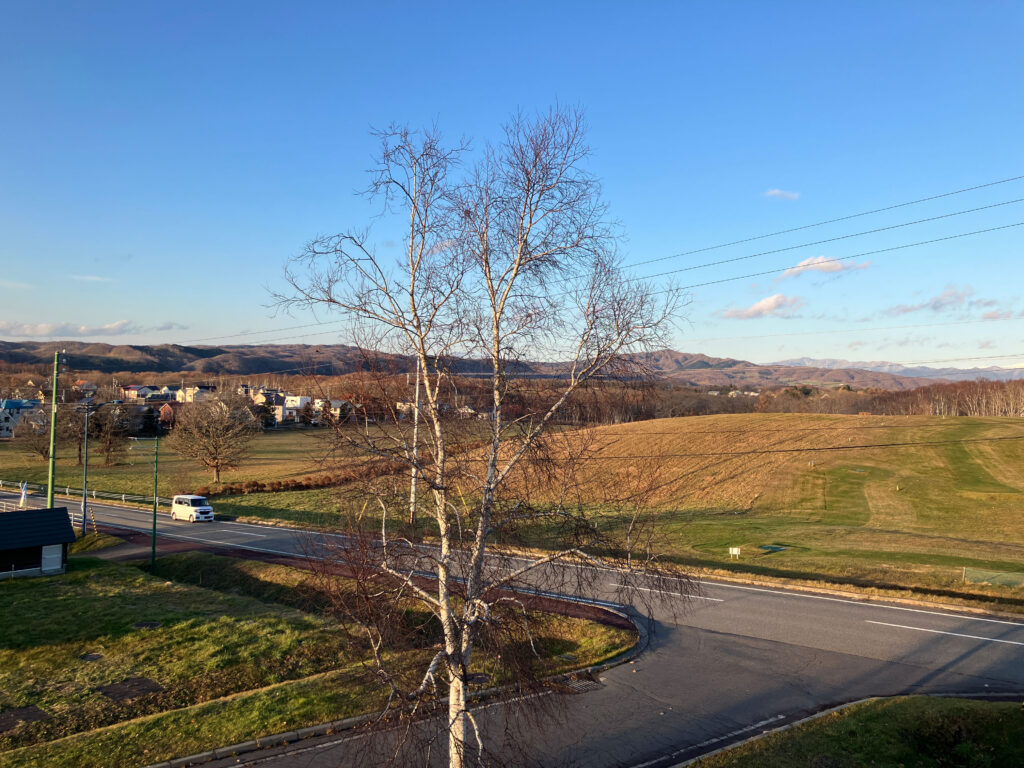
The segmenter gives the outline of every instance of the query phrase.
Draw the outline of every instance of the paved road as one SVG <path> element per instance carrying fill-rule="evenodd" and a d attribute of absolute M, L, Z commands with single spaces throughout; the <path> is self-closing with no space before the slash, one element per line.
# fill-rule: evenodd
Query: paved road
<path fill-rule="evenodd" d="M 870 696 L 909 693 L 1015 693 L 1024 691 L 1024 622 L 992 616 L 849 599 L 739 584 L 704 581 L 700 598 L 671 600 L 654 608 L 655 630 L 649 649 L 634 662 L 604 672 L 598 689 L 580 695 L 556 697 L 564 718 L 558 728 L 531 733 L 527 741 L 540 764 L 660 768 L 832 705 Z M 221 521 L 205 524 L 173 523 L 165 513 L 158 518 L 158 536 L 224 547 L 238 547 L 267 553 L 293 555 L 310 551 L 310 534 L 287 529 Z M 352 745 L 328 738 L 253 757 L 244 764 L 302 768 L 343 765 Z M 152 516 L 143 511 L 95 505 L 99 522 L 148 532 Z M 591 593 L 594 599 L 615 600 L 617 579 L 610 573 Z"/>

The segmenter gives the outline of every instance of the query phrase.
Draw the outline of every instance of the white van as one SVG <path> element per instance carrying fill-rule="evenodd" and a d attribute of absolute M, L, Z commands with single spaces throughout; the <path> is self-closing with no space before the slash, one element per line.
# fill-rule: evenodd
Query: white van
<path fill-rule="evenodd" d="M 186 520 L 190 522 L 201 521 L 213 521 L 214 517 L 212 508 L 205 497 L 194 495 L 179 495 L 172 498 L 171 520 Z"/>

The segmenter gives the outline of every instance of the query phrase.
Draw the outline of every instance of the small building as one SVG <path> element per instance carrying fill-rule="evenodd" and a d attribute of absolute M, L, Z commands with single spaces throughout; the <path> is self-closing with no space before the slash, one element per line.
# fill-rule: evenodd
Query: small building
<path fill-rule="evenodd" d="M 200 402 L 213 398 L 216 394 L 217 389 L 215 385 L 201 385 L 187 386 L 179 390 L 176 394 L 177 401 L 189 403 Z"/>
<path fill-rule="evenodd" d="M 78 379 L 73 386 L 73 390 L 81 393 L 85 396 L 92 396 L 96 394 L 98 389 L 98 386 L 86 380 Z"/>
<path fill-rule="evenodd" d="M 69 544 L 76 539 L 66 507 L 43 509 L 29 509 L 0 513 L 0 579 L 65 573 Z"/>
<path fill-rule="evenodd" d="M 2 399 L 0 403 L 0 438 L 11 438 L 15 428 L 23 416 L 39 408 L 41 404 L 39 400 L 17 399 Z"/>

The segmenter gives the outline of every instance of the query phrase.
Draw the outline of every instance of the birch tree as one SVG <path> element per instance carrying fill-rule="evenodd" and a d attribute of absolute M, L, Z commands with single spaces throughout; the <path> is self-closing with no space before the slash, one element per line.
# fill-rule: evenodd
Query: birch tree
<path fill-rule="evenodd" d="M 616 229 L 601 198 L 599 181 L 591 174 L 582 113 L 559 107 L 537 116 L 515 115 L 504 127 L 501 140 L 472 152 L 466 143 L 447 147 L 438 133 L 393 126 L 375 135 L 381 144 L 368 195 L 383 202 L 386 222 L 402 221 L 401 256 L 377 247 L 368 229 L 315 238 L 285 269 L 290 290 L 276 298 L 283 305 L 343 317 L 368 361 L 387 355 L 391 368 L 376 371 L 382 402 L 402 405 L 360 425 L 334 424 L 339 443 L 391 464 L 413 491 L 381 493 L 366 501 L 378 527 L 372 534 L 352 530 L 336 556 L 371 586 L 352 591 L 344 613 L 359 624 L 390 694 L 387 707 L 422 713 L 446 698 L 438 739 L 451 768 L 486 762 L 487 749 L 470 705 L 476 654 L 484 647 L 505 664 L 514 656 L 494 646 L 500 627 L 515 624 L 529 634 L 525 597 L 539 586 L 577 592 L 628 548 L 634 573 L 658 574 L 656 558 L 612 538 L 585 494 L 568 492 L 571 463 L 586 458 L 566 448 L 564 435 L 552 431 L 563 408 L 589 383 L 614 376 L 637 377 L 643 352 L 662 347 L 682 301 L 678 291 L 631 277 L 622 266 Z M 388 670 L 386 649 L 395 632 L 394 607 L 412 601 L 439 624 L 440 647 L 415 677 Z M 487 381 L 486 419 L 469 422 L 453 417 L 454 388 L 469 365 Z M 527 361 L 542 361 L 559 385 L 511 412 L 508 398 Z M 545 530 L 550 546 L 542 555 L 517 560 L 508 545 L 520 533 Z M 394 533 L 410 515 L 410 502 L 430 529 L 430 543 Z"/>

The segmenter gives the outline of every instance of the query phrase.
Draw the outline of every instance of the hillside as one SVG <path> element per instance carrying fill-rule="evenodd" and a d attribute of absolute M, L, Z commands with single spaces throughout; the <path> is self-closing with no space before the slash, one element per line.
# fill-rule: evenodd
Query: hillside
<path fill-rule="evenodd" d="M 0 365 L 35 366 L 41 371 L 51 364 L 54 349 L 66 348 L 72 370 L 111 373 L 194 373 L 214 375 L 254 375 L 282 372 L 339 375 L 367 369 L 372 364 L 357 347 L 345 345 L 314 345 L 290 344 L 201 346 L 161 345 L 116 345 L 76 342 L 18 342 L 0 341 Z M 685 385 L 718 387 L 729 386 L 750 389 L 798 384 L 837 386 L 844 384 L 859 388 L 910 389 L 929 381 L 885 372 L 795 365 L 759 365 L 746 361 L 661 350 L 643 355 L 641 361 L 654 375 Z M 542 377 L 558 376 L 565 367 L 558 363 L 524 361 L 515 366 L 519 375 Z M 389 366 L 399 372 L 412 368 L 407 358 L 376 352 L 373 364 Z M 487 369 L 481 361 L 464 359 L 456 363 L 456 370 L 464 376 L 485 373 Z"/>
<path fill-rule="evenodd" d="M 949 367 L 935 368 L 924 366 L 910 366 L 884 361 L 852 361 L 841 359 L 818 359 L 803 357 L 774 363 L 773 366 L 793 366 L 832 369 L 858 369 L 869 371 L 888 373 L 904 376 L 935 379 L 951 378 L 955 380 L 975 379 L 985 379 L 999 381 L 1006 381 L 1024 378 L 1024 368 L 1005 368 L 994 366 L 979 368 L 961 369 Z"/>
<path fill-rule="evenodd" d="M 660 550 L 670 552 L 678 562 L 728 566 L 728 546 L 743 547 L 743 567 L 794 575 L 826 574 L 871 584 L 925 584 L 935 588 L 957 588 L 963 567 L 1024 573 L 1024 431 L 1021 419 L 912 417 L 869 417 L 779 414 L 741 414 L 659 420 L 596 428 L 584 472 L 585 496 L 596 500 L 609 489 L 630 488 L 636 477 L 653 470 L 659 476 L 651 502 L 658 510 Z M 762 545 L 784 547 L 777 553 L 759 549 Z"/>

